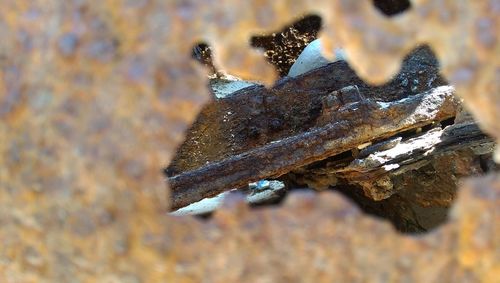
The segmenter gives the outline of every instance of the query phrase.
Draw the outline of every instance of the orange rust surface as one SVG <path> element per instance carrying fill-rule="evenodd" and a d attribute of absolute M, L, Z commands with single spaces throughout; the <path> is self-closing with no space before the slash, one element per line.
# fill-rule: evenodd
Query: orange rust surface
<path fill-rule="evenodd" d="M 133 1 L 121 0 L 83 1 L 3 0 L 0 12 L 0 221 L 0 282 L 201 282 L 291 282 L 297 281 L 328 282 L 333 278 L 374 281 L 398 281 L 406 276 L 414 281 L 443 282 L 495 282 L 500 276 L 498 261 L 498 195 L 500 190 L 498 178 L 482 183 L 481 190 L 469 189 L 461 196 L 452 222 L 435 233 L 419 238 L 404 237 L 393 232 L 388 225 L 363 216 L 339 196 L 296 197 L 283 207 L 250 213 L 244 208 L 219 212 L 213 221 L 202 223 L 190 218 L 166 217 L 165 188 L 160 169 L 168 163 L 188 126 L 207 98 L 203 74 L 189 58 L 191 45 L 202 38 L 214 44 L 219 63 L 231 74 L 269 81 L 273 74 L 261 55 L 248 47 L 248 35 L 277 29 L 302 13 L 318 13 L 326 19 L 325 36 L 346 48 L 352 65 L 364 77 L 379 83 L 396 71 L 401 58 L 418 42 L 429 41 L 442 61 L 445 73 L 487 130 L 499 138 L 498 53 L 498 1 L 413 1 L 414 10 L 392 19 L 381 16 L 365 1 L 197 1 Z"/>

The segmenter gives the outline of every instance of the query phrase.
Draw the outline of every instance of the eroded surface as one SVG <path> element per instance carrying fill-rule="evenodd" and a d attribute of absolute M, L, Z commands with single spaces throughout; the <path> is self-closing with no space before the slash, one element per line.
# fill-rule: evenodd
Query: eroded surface
<path fill-rule="evenodd" d="M 1 240 L 0 259 L 0 277 L 3 282 L 198 282 L 202 279 L 214 282 L 267 282 L 292 282 L 298 278 L 318 282 L 330 282 L 332 277 L 358 280 L 387 281 L 407 278 L 429 282 L 494 282 L 498 277 L 498 209 L 499 179 L 482 180 L 463 192 L 451 223 L 438 232 L 422 238 L 400 237 L 386 224 L 366 218 L 340 197 L 328 194 L 310 199 L 302 195 L 279 210 L 263 210 L 253 215 L 244 209 L 222 212 L 213 221 L 202 224 L 193 219 L 165 217 L 165 191 L 160 169 L 168 163 L 185 130 L 207 97 L 203 75 L 192 63 L 189 52 L 194 42 L 203 39 L 214 43 L 219 64 L 230 73 L 246 78 L 272 80 L 274 73 L 261 56 L 247 46 L 249 35 L 278 29 L 299 14 L 315 12 L 325 18 L 325 35 L 346 48 L 351 64 L 365 78 L 380 82 L 396 71 L 403 56 L 419 42 L 429 41 L 443 64 L 445 75 L 456 85 L 472 111 L 487 130 L 498 138 L 499 121 L 497 16 L 500 8 L 498 1 L 446 1 L 414 0 L 412 10 L 390 20 L 375 11 L 369 1 L 274 1 L 246 2 L 225 0 L 214 3 L 210 1 L 51 1 L 5 0 L 0 11 L 0 136 L 0 203 Z"/>

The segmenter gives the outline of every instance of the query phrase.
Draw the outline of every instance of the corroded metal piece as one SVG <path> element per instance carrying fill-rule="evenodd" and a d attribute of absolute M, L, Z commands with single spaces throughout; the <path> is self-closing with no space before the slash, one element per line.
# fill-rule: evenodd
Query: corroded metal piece
<path fill-rule="evenodd" d="M 400 73 L 390 81 L 380 86 L 370 86 L 361 80 L 345 61 L 338 61 L 295 78 L 286 78 L 278 82 L 271 88 L 267 89 L 262 86 L 255 86 L 240 90 L 225 98 L 212 101 L 205 106 L 187 134 L 186 141 L 182 144 L 167 171 L 170 176 L 198 168 L 212 162 L 219 161 L 264 145 L 306 132 L 315 127 L 322 127 L 335 121 L 335 113 L 342 105 L 361 99 L 360 94 L 369 99 L 381 101 L 392 101 L 421 93 L 447 83 L 439 74 L 438 62 L 430 49 L 424 46 L 416 49 L 406 57 Z M 349 91 L 350 86 L 358 89 L 354 92 Z"/>
<path fill-rule="evenodd" d="M 350 150 L 370 141 L 389 137 L 398 132 L 423 126 L 432 122 L 441 121 L 455 116 L 458 103 L 454 96 L 453 87 L 443 86 L 426 93 L 409 97 L 398 101 L 386 103 L 378 103 L 371 100 L 364 100 L 349 103 L 334 111 L 329 111 L 328 107 L 322 107 L 318 120 L 331 122 L 323 126 L 313 128 L 302 133 L 271 142 L 261 147 L 247 148 L 241 153 L 196 169 L 173 176 L 169 180 L 172 190 L 172 208 L 176 209 L 208 197 L 212 197 L 224 191 L 243 186 L 249 183 L 260 179 L 280 176 L 292 170 L 346 151 Z M 348 95 L 337 95 L 332 98 L 341 101 L 347 101 Z"/>
<path fill-rule="evenodd" d="M 312 164 L 310 169 L 304 168 L 300 171 L 308 176 L 299 176 L 303 180 L 314 180 L 308 183 L 309 187 L 316 188 L 316 184 L 335 186 L 340 183 L 360 186 L 366 196 L 373 200 L 378 201 L 389 198 L 402 189 L 412 186 L 418 186 L 421 190 L 414 190 L 416 194 L 424 195 L 416 197 L 417 201 L 429 203 L 433 192 L 437 195 L 442 188 L 448 187 L 455 191 L 457 186 L 454 182 L 436 182 L 431 186 L 427 181 L 432 177 L 420 181 L 418 170 L 433 163 L 445 164 L 450 163 L 452 168 L 443 168 L 445 172 L 449 172 L 457 175 L 456 180 L 460 177 L 469 176 L 479 173 L 472 168 L 471 164 L 464 162 L 460 167 L 460 160 L 468 160 L 472 156 L 482 156 L 491 155 L 494 147 L 494 140 L 483 133 L 475 123 L 466 123 L 462 124 L 455 124 L 444 129 L 437 127 L 427 132 L 395 144 L 385 150 L 382 146 L 387 146 L 386 141 L 372 145 L 374 151 L 364 154 L 345 162 L 328 162 L 323 166 L 316 166 Z M 435 178 L 445 178 L 446 174 L 434 172 Z M 443 197 L 448 201 L 447 205 L 450 206 L 452 198 Z M 449 158 L 439 159 L 449 154 Z M 335 182 L 328 184 L 328 180 L 334 180 Z M 424 190 L 428 194 L 422 194 Z"/>
<path fill-rule="evenodd" d="M 439 55 L 446 76 L 450 78 L 484 127 L 498 137 L 499 106 L 498 99 L 498 1 L 445 1 L 415 0 L 408 14 L 388 20 L 375 12 L 368 1 L 187 1 L 103 1 L 3 0 L 0 12 L 0 208 L 1 231 L 0 278 L 2 282 L 199 282 L 203 280 L 225 282 L 255 282 L 259 280 L 292 282 L 298 278 L 315 282 L 387 280 L 470 282 L 494 282 L 498 277 L 498 198 L 500 181 L 497 177 L 477 182 L 462 193 L 451 223 L 435 233 L 422 238 L 406 238 L 392 231 L 389 226 L 364 216 L 340 197 L 328 194 L 317 197 L 295 196 L 283 207 L 277 210 L 263 209 L 252 215 L 244 207 L 218 213 L 214 221 L 201 223 L 191 218 L 177 218 L 166 216 L 164 183 L 160 171 L 170 160 L 186 129 L 208 97 L 203 74 L 190 59 L 190 48 L 202 38 L 213 44 L 218 64 L 235 75 L 272 81 L 273 71 L 258 52 L 252 51 L 247 45 L 250 35 L 278 29 L 292 18 L 304 13 L 317 12 L 325 18 L 325 34 L 345 47 L 354 67 L 364 76 L 378 81 L 394 70 L 402 57 L 418 42 L 429 41 Z M 380 76 L 371 76 L 375 69 Z"/>

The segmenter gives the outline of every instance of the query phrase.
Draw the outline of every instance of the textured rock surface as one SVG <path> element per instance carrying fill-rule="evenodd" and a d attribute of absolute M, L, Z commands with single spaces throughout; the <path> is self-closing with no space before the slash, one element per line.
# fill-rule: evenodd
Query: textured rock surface
<path fill-rule="evenodd" d="M 208 95 L 201 71 L 191 63 L 189 51 L 196 40 L 214 41 L 217 58 L 228 72 L 246 78 L 273 80 L 273 73 L 262 57 L 247 46 L 249 35 L 278 28 L 295 16 L 307 12 L 327 13 L 325 33 L 345 47 L 353 65 L 365 77 L 378 82 L 396 70 L 401 58 L 418 42 L 429 41 L 438 53 L 447 76 L 459 86 L 459 91 L 485 128 L 498 137 L 499 116 L 497 37 L 498 1 L 436 1 L 416 0 L 410 12 L 390 20 L 375 12 L 369 1 L 261 1 L 257 3 L 225 0 L 215 4 L 209 1 L 79 1 L 3 0 L 0 12 L 0 166 L 0 240 L 0 278 L 2 282 L 233 282 L 330 282 L 331 278 L 346 281 L 483 282 L 494 282 L 499 278 L 498 253 L 499 177 L 478 181 L 462 192 L 452 222 L 436 232 L 421 238 L 402 237 L 385 224 L 366 217 L 340 197 L 330 194 L 315 197 L 295 196 L 279 210 L 260 210 L 254 214 L 239 206 L 217 214 L 214 221 L 202 223 L 190 218 L 165 217 L 165 191 L 160 169 L 168 163 L 185 130 Z"/>
<path fill-rule="evenodd" d="M 456 197 L 458 188 L 462 178 L 479 175 L 499 170 L 491 163 L 494 141 L 479 130 L 476 124 L 470 121 L 465 123 L 451 125 L 443 129 L 437 125 L 427 132 L 411 135 L 405 138 L 394 138 L 374 144 L 360 151 L 357 157 L 342 155 L 332 157 L 297 170 L 285 177 L 291 185 L 306 186 L 320 191 L 328 188 L 341 192 L 355 201 L 364 211 L 390 220 L 400 232 L 422 232 L 431 230 L 446 221 L 448 211 Z"/>
<path fill-rule="evenodd" d="M 229 97 L 207 103 L 186 135 L 186 140 L 180 147 L 168 170 L 170 176 L 200 167 L 272 142 L 309 131 L 314 127 L 322 127 L 326 124 L 335 122 L 341 118 L 332 117 L 339 111 L 327 111 L 328 108 L 334 109 L 353 101 L 342 101 L 336 108 L 328 101 L 325 106 L 322 102 L 330 96 L 336 97 L 338 93 L 333 93 L 345 87 L 356 85 L 361 95 L 368 99 L 380 101 L 394 101 L 425 92 L 447 84 L 439 74 L 438 62 L 429 47 L 422 46 L 416 49 L 405 58 L 401 72 L 394 78 L 382 86 L 371 86 L 361 80 L 345 61 L 336 62 L 312 71 L 298 78 L 287 78 L 275 84 L 272 88 L 266 89 L 262 86 L 257 86 L 238 91 Z M 358 121 L 349 114 L 348 121 Z"/>
<path fill-rule="evenodd" d="M 244 81 L 237 78 L 231 78 L 225 77 L 227 78 L 216 78 L 210 79 L 209 84 L 211 91 L 216 98 L 223 98 L 228 96 L 235 92 L 251 86 L 256 86 L 257 84 L 250 82 Z"/>
<path fill-rule="evenodd" d="M 387 198 L 402 188 L 417 191 L 417 186 L 429 192 L 420 197 L 416 202 L 425 202 L 425 199 L 433 199 L 432 194 L 439 195 L 440 191 L 447 190 L 454 195 L 454 190 L 457 186 L 460 178 L 483 173 L 479 160 L 483 156 L 491 157 L 494 146 L 493 140 L 483 134 L 474 123 L 469 124 L 456 124 L 445 129 L 435 128 L 426 133 L 404 141 L 387 150 L 383 150 L 373 153 L 366 157 L 353 160 L 348 166 L 339 169 L 336 177 L 355 184 L 360 184 L 364 189 L 366 194 L 375 200 L 379 200 Z M 444 202 L 450 205 L 452 197 L 445 197 Z M 378 180 L 382 177 L 389 177 L 388 179 Z M 486 149 L 477 152 L 476 148 Z"/>
<path fill-rule="evenodd" d="M 324 159 L 355 149 L 362 144 L 392 136 L 403 131 L 424 126 L 432 122 L 438 122 L 455 117 L 459 103 L 455 96 L 453 87 L 441 86 L 420 94 L 388 103 L 364 99 L 356 87 L 348 87 L 323 96 L 315 96 L 308 92 L 285 96 L 275 96 L 274 104 L 285 108 L 289 105 L 296 108 L 299 103 L 310 103 L 305 97 L 317 102 L 321 110 L 316 112 L 316 117 L 300 117 L 313 120 L 314 125 L 302 132 L 289 125 L 289 119 L 285 117 L 281 132 L 269 130 L 268 135 L 262 135 L 268 142 L 259 146 L 250 138 L 243 136 L 235 138 L 234 130 L 239 130 L 242 120 L 247 119 L 243 114 L 253 110 L 252 105 L 244 105 L 245 100 L 256 98 L 251 96 L 240 100 L 241 96 L 235 95 L 235 102 L 240 108 L 233 108 L 226 113 L 235 113 L 229 118 L 223 114 L 217 118 L 223 118 L 228 131 L 222 137 L 213 131 L 207 135 L 212 141 L 212 151 L 216 145 L 224 150 L 218 154 L 201 151 L 201 156 L 188 145 L 183 144 L 179 151 L 189 156 L 177 155 L 172 165 L 187 164 L 195 167 L 173 176 L 171 168 L 166 168 L 172 192 L 172 208 L 176 209 L 207 197 L 212 197 L 226 190 L 240 187 L 263 178 L 273 178 L 281 176 L 293 170 Z M 205 129 L 218 121 L 200 119 L 193 128 Z M 194 133 L 194 144 L 206 140 L 206 136 L 200 136 L 191 128 L 190 135 Z M 291 119 L 295 118 L 293 114 L 287 113 Z M 207 158 L 210 162 L 198 162 Z M 291 136 L 284 136 L 288 131 Z M 241 142 L 235 142 L 240 137 Z M 196 167 L 196 160 L 200 166 Z"/>

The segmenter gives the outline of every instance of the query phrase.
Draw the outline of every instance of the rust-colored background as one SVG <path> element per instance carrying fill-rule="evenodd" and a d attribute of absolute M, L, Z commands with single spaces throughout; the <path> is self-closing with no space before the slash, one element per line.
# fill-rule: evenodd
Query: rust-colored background
<path fill-rule="evenodd" d="M 248 46 L 248 39 L 255 33 L 276 30 L 305 13 L 318 13 L 325 21 L 324 33 L 330 44 L 346 47 L 350 64 L 369 82 L 382 83 L 397 71 L 403 56 L 419 43 L 429 43 L 441 61 L 444 75 L 456 86 L 459 94 L 487 132 L 500 139 L 499 51 L 498 33 L 500 1 L 413 0 L 411 10 L 389 19 L 373 8 L 372 1 L 215 1 L 103 0 L 99 1 L 3 0 L 0 20 L 0 282 L 403 282 L 496 282 L 500 279 L 499 176 L 469 182 L 461 192 L 450 223 L 425 236 L 413 237 L 399 235 L 389 225 L 365 216 L 338 195 L 326 193 L 315 196 L 293 194 L 284 206 L 251 212 L 236 201 L 207 222 L 167 216 L 167 189 L 161 171 L 172 157 L 186 130 L 208 97 L 204 75 L 189 57 L 192 44 L 202 39 L 214 44 L 217 61 L 228 73 L 271 83 L 274 73 L 261 54 Z"/>

